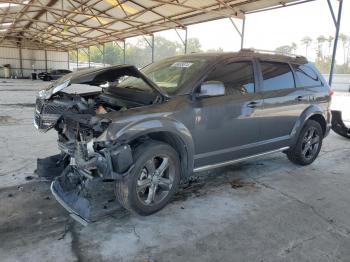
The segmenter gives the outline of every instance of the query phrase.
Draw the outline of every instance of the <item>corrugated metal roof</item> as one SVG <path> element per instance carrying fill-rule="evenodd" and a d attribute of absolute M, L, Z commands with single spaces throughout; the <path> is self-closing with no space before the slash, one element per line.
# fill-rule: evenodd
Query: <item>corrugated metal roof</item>
<path fill-rule="evenodd" d="M 0 0 L 0 46 L 5 42 L 16 44 L 20 42 L 28 41 L 44 48 L 48 47 L 67 50 L 79 47 L 89 46 L 117 40 L 122 40 L 129 37 L 143 35 L 148 35 L 162 30 L 178 28 L 184 28 L 188 25 L 228 17 L 243 17 L 245 13 L 269 7 L 285 5 L 292 2 L 299 2 L 300 0 L 182 0 L 64 0 L 18 0 L 12 1 Z"/>

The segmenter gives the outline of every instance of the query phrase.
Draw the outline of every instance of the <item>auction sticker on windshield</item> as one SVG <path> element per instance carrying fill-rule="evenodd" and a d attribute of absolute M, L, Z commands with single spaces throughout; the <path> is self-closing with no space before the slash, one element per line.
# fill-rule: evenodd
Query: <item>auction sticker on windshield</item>
<path fill-rule="evenodd" d="M 175 67 L 186 68 L 191 67 L 189 66 L 193 65 L 193 63 L 187 62 L 176 62 L 172 64 L 171 67 Z"/>

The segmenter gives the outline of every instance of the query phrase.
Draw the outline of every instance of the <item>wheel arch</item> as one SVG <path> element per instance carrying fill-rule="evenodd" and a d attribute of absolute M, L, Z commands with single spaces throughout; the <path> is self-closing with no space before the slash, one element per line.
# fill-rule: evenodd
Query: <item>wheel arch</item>
<path fill-rule="evenodd" d="M 326 118 L 322 109 L 322 108 L 316 105 L 312 105 L 305 109 L 296 122 L 292 130 L 291 135 L 293 144 L 296 142 L 301 130 L 305 124 L 308 120 L 313 120 L 319 123 L 321 127 L 323 132 L 323 136 L 326 136 L 327 132 L 327 123 Z"/>
<path fill-rule="evenodd" d="M 184 177 L 189 175 L 193 172 L 194 160 L 194 145 L 191 133 L 184 124 L 172 119 L 149 119 L 139 122 L 133 123 L 116 132 L 113 132 L 113 128 L 109 130 L 107 137 L 111 140 L 121 141 L 123 143 L 134 144 L 139 143 L 146 139 L 151 139 L 164 142 L 172 146 L 179 155 L 181 166 L 181 176 Z"/>

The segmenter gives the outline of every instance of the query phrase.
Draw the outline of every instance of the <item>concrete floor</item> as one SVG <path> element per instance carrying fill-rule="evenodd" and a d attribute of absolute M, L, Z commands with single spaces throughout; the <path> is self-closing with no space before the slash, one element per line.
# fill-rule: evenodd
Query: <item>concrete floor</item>
<path fill-rule="evenodd" d="M 37 133 L 32 124 L 32 118 L 34 98 L 37 88 L 46 84 L 39 81 L 8 80 L 12 83 L 4 83 L 0 82 L 0 178 L 0 261 L 187 261 L 350 261 L 350 141 L 333 133 L 325 139 L 323 148 L 317 160 L 311 166 L 301 167 L 294 165 L 281 153 L 204 173 L 189 186 L 178 193 L 174 201 L 163 210 L 149 217 L 140 217 L 120 211 L 86 227 L 71 220 L 64 209 L 54 200 L 49 191 L 49 183 L 31 177 L 38 157 L 43 157 L 57 152 L 56 145 L 56 135 L 53 131 L 45 134 Z"/>

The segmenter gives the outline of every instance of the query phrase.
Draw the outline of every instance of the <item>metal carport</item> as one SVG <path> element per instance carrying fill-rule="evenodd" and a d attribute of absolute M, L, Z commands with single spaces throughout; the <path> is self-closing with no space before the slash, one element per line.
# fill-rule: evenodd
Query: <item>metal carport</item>
<path fill-rule="evenodd" d="M 24 47 L 34 47 L 46 50 L 73 50 L 79 48 L 88 48 L 95 45 L 102 45 L 101 52 L 104 52 L 103 44 L 111 41 L 122 42 L 125 50 L 125 39 L 136 36 L 151 36 L 150 40 L 145 38 L 152 51 L 152 62 L 154 59 L 154 33 L 170 29 L 175 29 L 183 44 L 186 53 L 187 47 L 187 26 L 198 23 L 225 18 L 229 18 L 241 38 L 241 48 L 244 48 L 244 32 L 245 20 L 248 14 L 276 9 L 309 2 L 314 0 L 182 0 L 88 0 L 83 1 L 71 0 L 18 0 L 12 1 L 0 0 L 0 46 L 16 46 L 20 49 Z M 339 32 L 343 0 L 336 0 L 339 4 L 337 16 L 332 7 L 331 0 L 323 0 L 328 2 L 332 19 L 336 29 L 329 81 L 331 85 Z M 231 18 L 243 19 L 242 27 L 240 30 Z M 185 38 L 181 37 L 178 30 L 185 30 Z"/>

